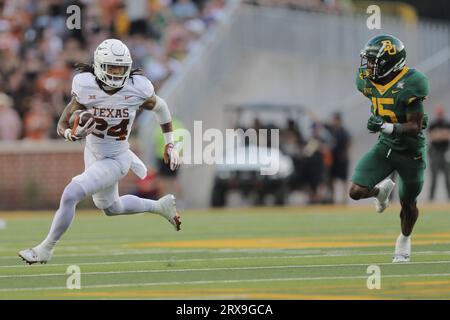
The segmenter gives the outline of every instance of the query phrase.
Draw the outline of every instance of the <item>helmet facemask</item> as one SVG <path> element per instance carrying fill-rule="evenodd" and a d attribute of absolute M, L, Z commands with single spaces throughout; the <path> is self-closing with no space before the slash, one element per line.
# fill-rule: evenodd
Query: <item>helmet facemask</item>
<path fill-rule="evenodd" d="M 367 55 L 366 51 L 362 50 L 360 53 L 361 60 L 360 65 L 360 69 L 363 70 L 362 75 L 363 78 L 368 78 L 372 80 L 376 80 L 377 78 L 377 71 L 376 73 L 377 67 L 377 61 L 376 57 L 371 57 Z"/>
<path fill-rule="evenodd" d="M 98 66 L 100 72 L 96 72 L 97 78 L 106 85 L 114 89 L 123 87 L 130 74 L 131 70 L 131 64 L 126 65 L 106 63 L 101 63 L 99 67 Z M 95 65 L 94 68 L 95 70 Z"/>

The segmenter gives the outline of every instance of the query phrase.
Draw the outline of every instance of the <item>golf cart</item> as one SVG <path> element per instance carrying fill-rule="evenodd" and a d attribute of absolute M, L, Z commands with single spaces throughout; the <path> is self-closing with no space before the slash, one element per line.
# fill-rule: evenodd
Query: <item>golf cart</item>
<path fill-rule="evenodd" d="M 211 207 L 222 207 L 227 205 L 229 192 L 238 192 L 241 196 L 251 200 L 253 205 L 263 205 L 269 202 L 276 205 L 285 205 L 290 191 L 296 188 L 296 178 L 295 161 L 296 157 L 300 152 L 302 132 L 288 129 L 289 126 L 293 127 L 311 128 L 311 120 L 302 106 L 296 105 L 286 105 L 262 103 L 230 105 L 225 109 L 226 128 L 242 129 L 238 145 L 232 150 L 225 150 L 224 163 L 216 164 L 213 188 L 211 198 Z M 258 134 L 256 141 L 249 141 L 248 135 L 244 134 L 249 129 L 255 129 Z M 276 169 L 269 173 L 263 173 L 269 162 L 271 167 Z M 295 142 L 290 141 L 290 137 L 294 137 Z M 266 133 L 260 129 L 267 129 Z M 278 130 L 276 134 L 271 130 Z M 275 138 L 280 141 L 271 141 Z"/>

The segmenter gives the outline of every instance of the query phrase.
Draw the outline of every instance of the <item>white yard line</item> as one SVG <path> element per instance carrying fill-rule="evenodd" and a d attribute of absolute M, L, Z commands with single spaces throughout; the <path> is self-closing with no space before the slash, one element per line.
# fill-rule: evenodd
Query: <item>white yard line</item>
<path fill-rule="evenodd" d="M 293 256 L 251 256 L 229 257 L 205 258 L 178 259 L 172 259 L 150 260 L 126 261 L 119 261 L 97 262 L 89 262 L 84 263 L 82 262 L 76 264 L 80 266 L 95 265 L 107 265 L 130 264 L 160 263 L 175 263 L 186 262 L 219 261 L 238 260 L 261 259 L 295 259 L 306 258 L 302 255 L 295 255 Z M 32 267 L 34 268 L 39 267 L 51 267 L 68 266 L 68 263 L 61 263 L 59 264 L 38 264 Z M 30 266 L 25 264 L 20 265 L 12 265 L 0 266 L 0 268 L 30 268 Z"/>
<path fill-rule="evenodd" d="M 58 257 L 80 257 L 103 256 L 110 256 L 133 255 L 142 255 L 159 254 L 182 253 L 189 253 L 196 252 L 200 253 L 207 252 L 212 252 L 216 253 L 221 251 L 220 250 L 212 249 L 176 249 L 172 250 L 164 249 L 139 250 L 132 250 L 134 249 L 126 250 L 113 250 L 109 251 L 100 248 L 98 252 L 79 254 L 75 253 L 61 254 L 57 254 Z M 9 259 L 16 258 L 16 256 L 4 256 L 0 258 L 1 259 Z M 263 249 L 259 252 L 268 252 Z M 280 252 L 275 250 L 269 250 L 267 251 Z M 234 251 L 229 252 L 239 252 L 239 250 Z M 79 249 L 85 250 L 85 247 Z"/>
<path fill-rule="evenodd" d="M 224 261 L 233 260 L 270 259 L 295 259 L 314 258 L 337 257 L 342 257 L 355 256 L 355 254 L 339 255 L 329 255 L 325 254 L 323 255 L 301 255 L 279 256 L 250 256 L 228 257 L 202 258 L 178 259 L 143 260 L 132 261 L 116 261 L 94 262 L 77 262 L 77 265 L 81 266 L 96 265 L 108 265 L 131 264 L 160 263 L 169 263 L 192 262 Z M 31 267 L 36 268 L 68 266 L 70 263 L 60 263 L 56 264 L 37 264 Z M 30 268 L 30 266 L 25 264 L 19 265 L 8 265 L 0 266 L 0 268 Z M 391 252 L 387 253 L 365 254 L 359 254 L 362 255 L 384 255 L 391 254 Z M 414 253 L 417 255 L 418 253 Z"/>
<path fill-rule="evenodd" d="M 170 250 L 160 249 L 162 250 L 142 251 L 113 251 L 109 253 L 99 253 L 77 254 L 57 254 L 57 258 L 64 257 L 90 257 L 94 256 L 98 257 L 105 256 L 140 255 L 163 254 L 204 253 L 244 253 L 248 252 L 253 253 L 289 253 L 291 254 L 297 252 L 294 250 L 290 251 L 281 249 L 279 250 L 267 249 L 197 249 L 175 250 Z M 299 257 L 308 258 L 342 257 L 355 256 L 367 256 L 392 255 L 392 251 L 376 252 L 357 252 L 359 251 L 341 252 L 331 251 L 331 253 L 322 253 L 312 254 L 308 252 L 304 255 L 300 254 Z M 430 255 L 435 254 L 450 255 L 450 251 L 420 251 L 412 253 L 415 255 Z M 13 256 L 6 256 L 0 257 L 1 260 L 14 259 L 20 259 L 15 255 Z M 28 267 L 25 265 L 11 265 L 9 266 L 0 266 L 0 267 Z M 113 264 L 116 262 L 104 262 L 104 264 Z M 50 264 L 44 266 L 52 266 L 57 264 Z M 86 264 L 88 263 L 78 262 L 80 264 Z M 59 265 L 68 265 L 69 263 L 64 264 L 58 264 Z M 37 265 L 33 267 L 38 267 L 43 265 Z M 98 263 L 103 265 L 103 262 Z M 178 259 L 174 260 L 179 261 Z"/>
<path fill-rule="evenodd" d="M 173 269 L 155 269 L 133 270 L 89 272 L 82 272 L 82 275 L 99 275 L 122 274 L 151 273 L 162 273 L 185 272 L 222 271 L 236 271 L 259 270 L 266 269 L 264 270 L 277 269 L 294 269 L 317 268 L 321 268 L 352 267 L 369 266 L 371 263 L 359 263 L 355 264 L 325 264 L 303 265 L 279 265 L 265 266 L 243 267 L 229 267 L 207 268 L 195 268 Z M 19 278 L 42 277 L 67 276 L 67 273 L 40 273 L 42 274 L 8 275 L 1 275 L 0 278 Z M 381 263 L 375 263 L 379 266 L 385 265 L 400 266 L 427 264 L 450 264 L 449 260 L 444 261 L 435 261 L 413 262 L 406 264 L 392 264 L 391 262 Z"/>
<path fill-rule="evenodd" d="M 109 288 L 122 287 L 135 287 L 158 286 L 181 285 L 193 285 L 231 283 L 245 283 L 268 282 L 293 281 L 303 281 L 326 280 L 362 279 L 367 279 L 367 276 L 340 276 L 336 277 L 307 277 L 285 278 L 273 278 L 255 279 L 223 280 L 186 281 L 184 282 L 163 282 L 141 283 L 130 283 L 114 284 L 94 285 L 82 286 L 82 289 Z M 0 292 L 29 291 L 56 290 L 69 290 L 65 287 L 62 286 L 58 287 L 45 287 L 23 288 L 4 288 L 0 289 Z M 410 275 L 412 274 L 383 275 L 383 278 L 408 278 L 412 276 L 417 277 L 446 277 L 450 276 L 450 273 L 443 273 L 439 274 L 418 274 Z M 69 291 L 73 293 L 73 290 Z"/>

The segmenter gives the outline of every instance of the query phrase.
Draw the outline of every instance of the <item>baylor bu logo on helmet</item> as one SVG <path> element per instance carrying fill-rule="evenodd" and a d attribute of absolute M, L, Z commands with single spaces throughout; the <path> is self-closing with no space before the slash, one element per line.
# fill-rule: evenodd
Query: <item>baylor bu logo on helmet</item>
<path fill-rule="evenodd" d="M 390 40 L 383 40 L 385 41 L 381 41 L 384 47 L 384 52 L 388 52 L 389 55 L 395 55 L 396 53 L 396 49 L 395 45 L 392 44 Z"/>
<path fill-rule="evenodd" d="M 97 78 L 106 85 L 114 89 L 123 87 L 131 72 L 132 60 L 128 47 L 121 41 L 116 39 L 106 39 L 96 49 L 94 55 L 94 73 Z"/>

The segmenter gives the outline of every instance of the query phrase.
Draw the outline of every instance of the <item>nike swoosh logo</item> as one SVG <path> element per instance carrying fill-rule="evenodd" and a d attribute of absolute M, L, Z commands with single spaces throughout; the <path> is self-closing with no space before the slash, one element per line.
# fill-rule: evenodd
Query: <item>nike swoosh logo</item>
<path fill-rule="evenodd" d="M 415 157 L 412 159 L 417 160 L 418 160 L 422 158 L 422 156 L 417 156 L 419 157 Z"/>
<path fill-rule="evenodd" d="M 392 92 L 393 94 L 399 92 L 401 90 L 392 90 Z"/>

